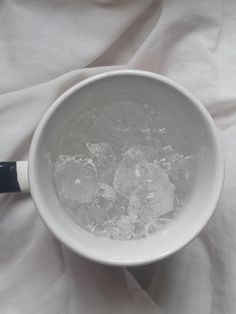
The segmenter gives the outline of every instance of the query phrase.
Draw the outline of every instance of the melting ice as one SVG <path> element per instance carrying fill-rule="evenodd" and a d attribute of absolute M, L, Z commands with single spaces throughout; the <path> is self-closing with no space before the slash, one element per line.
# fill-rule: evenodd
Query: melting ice
<path fill-rule="evenodd" d="M 77 119 L 62 137 L 54 167 L 54 181 L 59 198 L 65 209 L 76 223 L 87 230 L 98 235 L 120 240 L 126 240 L 140 238 L 156 232 L 170 223 L 181 208 L 181 200 L 192 179 L 193 170 L 192 156 L 176 151 L 168 142 L 168 125 L 163 127 L 163 118 L 158 129 L 158 119 L 153 107 L 129 102 L 124 103 L 88 110 Z M 74 138 L 77 131 L 80 135 L 80 146 L 72 154 L 64 143 L 70 141 L 70 133 Z"/>

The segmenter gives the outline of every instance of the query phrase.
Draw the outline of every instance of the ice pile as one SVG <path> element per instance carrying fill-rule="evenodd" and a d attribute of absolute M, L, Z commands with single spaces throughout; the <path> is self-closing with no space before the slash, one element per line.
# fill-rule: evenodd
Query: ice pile
<path fill-rule="evenodd" d="M 58 195 L 65 209 L 76 223 L 87 230 L 98 235 L 120 240 L 124 240 L 140 238 L 156 232 L 172 221 L 181 206 L 181 200 L 192 179 L 192 163 L 191 156 L 177 152 L 173 147 L 166 142 L 166 136 L 169 127 L 164 125 L 162 120 L 161 129 L 158 129 L 152 119 L 156 121 L 158 117 L 149 106 L 127 102 L 116 106 L 92 110 L 81 115 L 81 121 L 77 121 L 68 132 L 68 134 L 80 134 L 80 149 L 77 154 L 67 152 L 68 142 L 66 136 L 63 137 L 66 143 L 57 156 L 54 169 L 54 181 Z"/>
<path fill-rule="evenodd" d="M 92 232 L 115 239 L 129 239 L 142 237 L 155 232 L 160 229 L 163 225 L 171 220 L 171 215 L 174 211 L 175 187 L 171 181 L 168 174 L 168 168 L 171 174 L 173 164 L 176 163 L 176 156 L 172 155 L 173 162 L 171 160 L 167 162 L 168 166 L 166 170 L 159 165 L 164 163 L 164 159 L 149 161 L 161 153 L 158 147 L 156 150 L 156 155 L 153 147 L 138 145 L 130 148 L 123 154 L 122 158 L 118 163 L 111 146 L 107 143 L 87 143 L 87 145 L 90 157 L 62 155 L 58 156 L 54 172 L 56 186 L 60 199 L 75 220 L 83 227 Z M 173 168 L 175 173 L 179 169 Z M 179 157 L 182 163 L 184 159 Z"/>

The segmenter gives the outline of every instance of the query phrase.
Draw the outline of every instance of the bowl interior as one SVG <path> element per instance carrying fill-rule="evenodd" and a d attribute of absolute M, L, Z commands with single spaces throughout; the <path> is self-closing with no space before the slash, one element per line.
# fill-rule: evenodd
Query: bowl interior
<path fill-rule="evenodd" d="M 118 71 L 104 74 L 82 82 L 68 91 L 55 102 L 46 113 L 38 126 L 33 139 L 30 152 L 30 189 L 37 208 L 44 221 L 59 239 L 75 251 L 88 258 L 104 263 L 116 265 L 137 265 L 152 262 L 162 258 L 174 252 L 189 242 L 204 226 L 213 212 L 218 200 L 221 191 L 223 179 L 223 162 L 221 150 L 218 142 L 214 125 L 206 110 L 187 92 L 176 84 L 161 76 L 139 71 Z M 186 141 L 191 153 L 196 155 L 196 169 L 194 183 L 185 198 L 183 209 L 176 219 L 166 228 L 149 237 L 137 240 L 127 241 L 119 241 L 95 236 L 79 227 L 65 212 L 60 203 L 53 185 L 52 166 L 58 142 L 66 126 L 81 112 L 91 107 L 126 100 L 157 106 L 160 111 L 173 118 L 172 127 L 175 135 L 171 140 L 176 148 Z M 181 131 L 181 138 L 178 138 L 178 131 Z"/>

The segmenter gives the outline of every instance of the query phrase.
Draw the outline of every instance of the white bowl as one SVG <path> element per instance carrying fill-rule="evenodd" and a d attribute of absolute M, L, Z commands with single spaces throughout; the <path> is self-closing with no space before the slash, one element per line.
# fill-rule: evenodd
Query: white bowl
<path fill-rule="evenodd" d="M 176 83 L 160 75 L 136 70 L 121 70 L 106 73 L 88 79 L 74 86 L 55 101 L 44 115 L 35 132 L 30 149 L 29 170 L 30 191 L 39 213 L 46 224 L 57 238 L 77 253 L 87 258 L 98 262 L 112 265 L 133 266 L 150 263 L 164 258 L 176 252 L 190 242 L 204 227 L 213 213 L 221 194 L 224 178 L 224 162 L 222 150 L 218 138 L 215 126 L 208 112 L 198 100 L 182 87 Z M 53 183 L 51 160 L 53 159 L 58 141 L 65 128 L 72 120 L 75 115 L 89 107 L 102 103 L 107 104 L 115 100 L 131 100 L 156 106 L 172 118 L 175 125 L 180 127 L 189 143 L 192 152 L 197 155 L 196 173 L 193 186 L 185 200 L 182 211 L 172 223 L 164 229 L 151 236 L 136 240 L 119 241 L 97 236 L 84 230 L 74 223 L 64 210 L 57 196 Z"/>

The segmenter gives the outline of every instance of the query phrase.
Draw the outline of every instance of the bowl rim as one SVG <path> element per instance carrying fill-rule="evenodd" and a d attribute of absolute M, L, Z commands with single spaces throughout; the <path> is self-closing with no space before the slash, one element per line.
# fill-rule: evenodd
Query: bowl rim
<path fill-rule="evenodd" d="M 124 70 L 113 70 L 90 77 L 76 84 L 67 90 L 52 103 L 42 117 L 38 125 L 37 126 L 32 139 L 29 155 L 29 181 L 30 191 L 33 201 L 38 212 L 43 221 L 55 236 L 58 239 L 76 253 L 90 260 L 108 265 L 119 266 L 138 266 L 155 262 L 167 257 L 178 251 L 192 241 L 202 230 L 208 222 L 213 214 L 221 195 L 223 189 L 225 173 L 225 168 L 223 150 L 218 136 L 218 132 L 212 118 L 207 110 L 198 99 L 183 87 L 174 81 L 164 76 L 155 73 L 139 70 L 122 69 Z M 155 258 L 149 258 L 132 261 L 123 260 L 119 261 L 112 259 L 112 257 L 106 259 L 94 256 L 89 250 L 81 250 L 79 243 L 72 243 L 66 233 L 58 225 L 55 220 L 51 219 L 47 214 L 48 210 L 43 204 L 40 196 L 38 192 L 39 187 L 36 181 L 35 165 L 35 159 L 38 153 L 38 145 L 41 134 L 49 119 L 57 109 L 61 105 L 66 101 L 68 97 L 78 90 L 85 86 L 105 78 L 113 77 L 116 76 L 140 76 L 146 78 L 150 78 L 161 82 L 178 91 L 190 100 L 190 102 L 202 113 L 210 128 L 211 133 L 215 142 L 214 144 L 216 149 L 217 159 L 217 168 L 219 180 L 215 184 L 215 198 L 210 209 L 208 207 L 208 215 L 206 215 L 205 220 L 199 226 L 197 232 L 194 232 L 190 238 L 177 246 L 173 249 L 168 251 L 164 254 L 160 255 Z"/>

